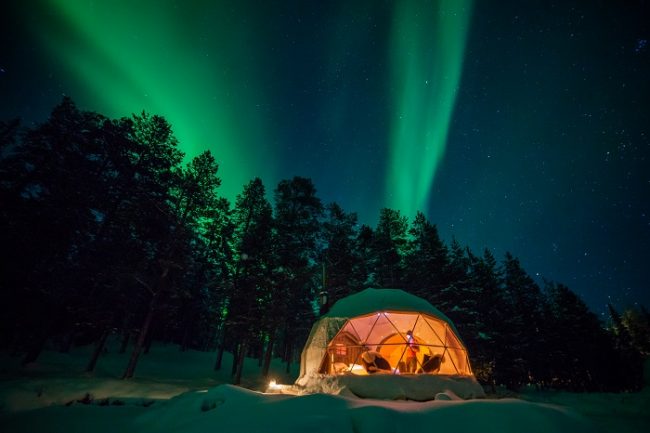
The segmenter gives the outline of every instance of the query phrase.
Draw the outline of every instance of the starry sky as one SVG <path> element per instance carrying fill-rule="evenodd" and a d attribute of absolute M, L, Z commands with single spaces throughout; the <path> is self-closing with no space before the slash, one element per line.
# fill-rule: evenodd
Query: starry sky
<path fill-rule="evenodd" d="M 650 4 L 645 1 L 489 1 L 453 0 L 423 1 L 339 0 L 325 1 L 33 0 L 11 0 L 0 5 L 0 119 L 21 117 L 26 125 L 44 120 L 63 95 L 70 95 L 80 107 L 116 118 L 144 110 L 167 117 L 189 158 L 210 148 L 221 163 L 222 193 L 232 199 L 249 179 L 259 175 L 271 191 L 279 180 L 298 175 L 312 178 L 324 203 L 334 201 L 359 215 L 360 222 L 375 225 L 381 207 L 396 208 L 410 217 L 422 209 L 448 243 L 453 236 L 477 252 L 489 247 L 498 258 L 510 250 L 533 277 L 565 283 L 580 295 L 596 313 L 603 313 L 608 301 L 620 308 L 639 303 L 650 307 L 650 46 Z"/>

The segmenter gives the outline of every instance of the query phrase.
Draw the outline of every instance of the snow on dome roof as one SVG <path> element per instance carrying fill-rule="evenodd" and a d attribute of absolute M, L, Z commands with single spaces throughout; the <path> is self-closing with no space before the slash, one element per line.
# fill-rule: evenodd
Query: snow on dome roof
<path fill-rule="evenodd" d="M 453 326 L 452 321 L 426 300 L 399 289 L 377 289 L 369 288 L 360 292 L 338 300 L 324 317 L 337 317 L 348 318 L 365 315 L 380 311 L 396 311 L 424 313 L 438 318 Z"/>

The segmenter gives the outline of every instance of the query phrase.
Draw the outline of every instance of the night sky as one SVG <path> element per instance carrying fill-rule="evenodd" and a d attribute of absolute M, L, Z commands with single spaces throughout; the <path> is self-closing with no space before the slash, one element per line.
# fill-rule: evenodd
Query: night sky
<path fill-rule="evenodd" d="M 422 209 L 448 243 L 453 236 L 479 254 L 487 246 L 500 259 L 505 251 L 513 252 L 532 276 L 565 283 L 585 299 L 593 310 L 602 314 L 608 301 L 621 308 L 638 303 L 650 306 L 650 5 L 643 1 L 398 1 L 296 1 L 42 0 L 3 2 L 0 8 L 0 119 L 20 116 L 27 125 L 44 120 L 63 95 L 70 95 L 80 107 L 116 118 L 144 110 L 167 117 L 189 158 L 209 147 L 221 162 L 222 193 L 232 200 L 248 180 L 259 175 L 271 191 L 280 179 L 298 175 L 312 178 L 324 202 L 337 201 L 347 210 L 358 212 L 361 223 L 376 224 L 380 207 L 397 208 L 410 217 Z"/>

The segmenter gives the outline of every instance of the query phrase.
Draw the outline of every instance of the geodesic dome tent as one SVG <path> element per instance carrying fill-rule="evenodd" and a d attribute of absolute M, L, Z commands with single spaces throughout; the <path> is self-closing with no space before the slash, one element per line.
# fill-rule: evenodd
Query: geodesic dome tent
<path fill-rule="evenodd" d="M 453 323 L 441 312 L 425 300 L 401 290 L 391 289 L 367 289 L 337 301 L 331 309 L 314 324 L 302 354 L 300 376 L 295 384 L 304 386 L 311 382 L 333 377 L 349 386 L 353 384 L 366 384 L 369 380 L 386 382 L 388 375 L 393 383 L 406 383 L 401 378 L 420 378 L 431 390 L 446 383 L 447 388 L 455 388 L 447 382 L 466 382 L 471 384 L 472 391 L 463 393 L 470 397 L 482 395 L 482 390 L 474 378 L 466 349 Z M 439 378 L 448 378 L 445 383 Z"/>

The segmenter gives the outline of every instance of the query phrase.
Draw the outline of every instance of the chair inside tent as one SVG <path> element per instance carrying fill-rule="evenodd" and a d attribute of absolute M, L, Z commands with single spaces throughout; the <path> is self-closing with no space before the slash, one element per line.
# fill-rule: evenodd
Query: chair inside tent
<path fill-rule="evenodd" d="M 380 374 L 418 374 L 471 376 L 472 373 L 466 349 L 449 325 L 440 319 L 426 314 L 391 311 L 383 311 L 350 318 L 329 343 L 326 352 L 319 369 L 319 373 L 334 375 L 352 374 L 357 375 Z"/>

